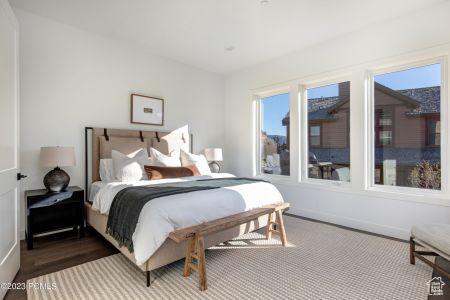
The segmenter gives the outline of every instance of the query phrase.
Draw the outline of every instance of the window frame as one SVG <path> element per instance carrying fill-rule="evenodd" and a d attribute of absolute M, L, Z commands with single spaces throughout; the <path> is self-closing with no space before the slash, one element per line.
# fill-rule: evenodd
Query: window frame
<path fill-rule="evenodd" d="M 367 143 L 366 186 L 366 191 L 397 194 L 398 195 L 429 196 L 436 196 L 441 197 L 448 194 L 448 172 L 447 168 L 448 158 L 448 143 L 446 125 L 448 121 L 449 115 L 447 100 L 448 86 L 447 87 L 448 77 L 448 70 L 447 55 L 443 55 L 427 59 L 415 60 L 408 63 L 399 64 L 376 68 L 368 69 L 366 78 L 367 86 L 367 118 L 366 122 L 367 128 L 366 134 L 368 139 Z M 437 190 L 397 186 L 389 186 L 375 183 L 375 136 L 376 132 L 375 113 L 375 76 L 395 72 L 403 71 L 415 68 L 423 67 L 435 64 L 441 64 L 440 114 L 441 128 L 440 138 L 441 176 L 441 189 Z M 395 141 L 393 132 L 393 143 Z M 392 121 L 395 122 L 395 117 Z"/>
<path fill-rule="evenodd" d="M 255 147 L 254 152 L 255 157 L 254 161 L 256 165 L 254 165 L 254 176 L 264 178 L 282 180 L 280 181 L 289 180 L 293 177 L 292 167 L 290 171 L 290 175 L 272 174 L 263 173 L 262 171 L 261 164 L 262 160 L 261 155 L 261 140 L 262 120 L 261 111 L 262 107 L 261 103 L 263 98 L 265 98 L 282 94 L 288 94 L 290 99 L 290 112 L 292 109 L 292 102 L 293 100 L 290 93 L 290 85 L 283 85 L 270 88 L 264 90 L 253 94 L 254 108 L 254 123 L 254 143 Z M 290 156 L 290 160 L 292 160 L 292 141 L 289 146 Z M 290 118 L 290 126 L 293 124 Z"/>
<path fill-rule="evenodd" d="M 300 153 L 301 159 L 300 182 L 303 183 L 327 187 L 340 187 L 350 189 L 352 186 L 352 174 L 351 170 L 352 162 L 352 157 L 350 143 L 351 132 L 352 130 L 350 124 L 352 105 L 352 77 L 350 72 L 349 74 L 331 77 L 324 80 L 322 76 L 317 80 L 305 81 L 299 85 L 301 119 L 299 132 L 301 137 L 306 137 L 306 139 L 301 139 Z M 309 178 L 309 131 L 308 108 L 308 99 L 307 90 L 315 88 L 342 83 L 345 82 L 350 82 L 350 107 L 348 115 L 349 117 L 348 121 L 349 129 L 349 138 L 348 143 L 350 159 L 350 182 L 342 181 L 338 181 L 326 179 L 314 178 Z M 322 125 L 321 128 L 321 148 L 323 144 L 322 139 L 323 136 L 322 131 Z"/>

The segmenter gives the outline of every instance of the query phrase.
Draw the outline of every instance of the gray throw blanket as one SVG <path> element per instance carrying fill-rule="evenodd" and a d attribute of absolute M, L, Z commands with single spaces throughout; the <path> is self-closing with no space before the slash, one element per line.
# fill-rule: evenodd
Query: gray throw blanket
<path fill-rule="evenodd" d="M 130 252 L 133 252 L 133 246 L 132 237 L 136 227 L 141 211 L 145 204 L 153 199 L 172 195 L 234 186 L 265 181 L 256 179 L 231 177 L 230 178 L 205 179 L 201 180 L 189 181 L 143 186 L 128 187 L 118 192 L 114 198 L 110 208 L 107 224 L 106 232 L 119 242 L 119 246 L 126 246 Z"/>

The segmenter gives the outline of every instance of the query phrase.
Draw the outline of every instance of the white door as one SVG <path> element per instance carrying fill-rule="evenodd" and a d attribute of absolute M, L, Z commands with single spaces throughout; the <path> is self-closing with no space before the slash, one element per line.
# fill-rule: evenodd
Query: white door
<path fill-rule="evenodd" d="M 17 22 L 7 0 L 0 0 L 0 283 L 7 283 L 12 281 L 18 271 L 20 264 L 19 219 L 19 187 L 17 177 L 19 170 L 18 147 L 18 72 L 18 27 Z M 0 289 L 0 300 L 6 293 L 6 289 Z"/>

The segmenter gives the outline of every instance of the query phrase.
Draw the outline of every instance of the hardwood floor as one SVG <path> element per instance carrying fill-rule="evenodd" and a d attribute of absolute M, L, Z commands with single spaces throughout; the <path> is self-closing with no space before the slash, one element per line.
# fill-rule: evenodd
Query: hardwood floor
<path fill-rule="evenodd" d="M 114 254 L 119 251 L 114 247 L 92 228 L 87 228 L 85 237 L 81 239 L 71 231 L 35 238 L 34 243 L 34 249 L 29 252 L 25 241 L 21 241 L 21 267 L 13 282 L 25 282 L 29 279 L 57 271 Z M 9 290 L 5 297 L 5 300 L 20 299 L 27 299 L 26 290 Z"/>

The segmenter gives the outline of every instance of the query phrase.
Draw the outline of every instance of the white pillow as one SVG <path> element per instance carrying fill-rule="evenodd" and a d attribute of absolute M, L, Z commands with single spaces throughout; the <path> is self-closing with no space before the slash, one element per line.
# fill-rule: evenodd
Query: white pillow
<path fill-rule="evenodd" d="M 211 171 L 209 167 L 208 163 L 204 155 L 200 154 L 201 155 L 197 155 L 190 153 L 186 152 L 182 149 L 180 154 L 182 166 L 193 165 L 194 163 L 196 167 L 201 175 L 211 175 Z"/>
<path fill-rule="evenodd" d="M 116 180 L 115 177 L 113 161 L 112 159 L 100 159 L 99 170 L 100 178 L 102 182 L 107 183 L 112 182 Z"/>
<path fill-rule="evenodd" d="M 181 163 L 179 157 L 178 158 L 174 152 L 172 152 L 169 156 L 165 155 L 157 150 L 153 148 L 150 148 L 150 152 L 152 161 L 155 166 L 170 167 L 177 167 L 181 166 Z"/>
<path fill-rule="evenodd" d="M 111 154 L 114 167 L 114 174 L 116 179 L 123 182 L 138 181 L 144 178 L 144 174 L 145 172 L 143 166 L 144 162 L 148 160 L 148 154 L 145 149 L 141 149 L 131 154 L 126 155 L 118 151 L 112 150 Z"/>

